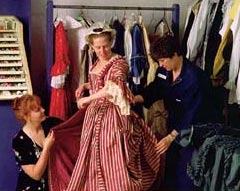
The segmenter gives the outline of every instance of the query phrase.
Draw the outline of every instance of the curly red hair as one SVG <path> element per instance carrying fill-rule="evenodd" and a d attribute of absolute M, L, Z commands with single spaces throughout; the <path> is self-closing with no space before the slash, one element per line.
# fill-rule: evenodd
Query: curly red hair
<path fill-rule="evenodd" d="M 15 98 L 12 103 L 12 108 L 14 112 L 16 117 L 21 123 L 25 124 L 26 122 L 26 116 L 32 111 L 37 109 L 41 106 L 41 102 L 40 98 L 36 95 L 24 94 L 26 95 L 24 95 L 20 97 Z"/>

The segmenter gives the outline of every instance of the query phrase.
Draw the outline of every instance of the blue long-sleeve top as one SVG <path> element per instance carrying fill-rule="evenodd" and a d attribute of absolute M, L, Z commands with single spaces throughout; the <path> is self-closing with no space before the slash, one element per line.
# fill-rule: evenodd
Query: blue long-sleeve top
<path fill-rule="evenodd" d="M 185 58 L 183 60 L 183 66 L 179 76 L 173 83 L 172 78 L 172 71 L 167 71 L 161 67 L 157 70 L 155 80 L 146 87 L 143 94 L 144 102 L 144 106 L 148 108 L 156 101 L 163 98 L 166 107 L 169 113 L 169 132 L 174 129 L 180 132 L 185 129 L 189 129 L 192 124 L 205 123 L 211 121 L 215 118 L 214 114 L 214 110 L 211 104 L 210 82 L 207 77 L 203 70 L 193 64 Z"/>

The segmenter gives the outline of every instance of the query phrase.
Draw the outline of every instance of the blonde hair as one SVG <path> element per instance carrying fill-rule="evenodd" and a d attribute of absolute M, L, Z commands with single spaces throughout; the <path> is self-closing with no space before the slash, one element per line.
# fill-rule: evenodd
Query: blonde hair
<path fill-rule="evenodd" d="M 88 36 L 87 40 L 88 44 L 93 45 L 93 39 L 96 38 L 103 37 L 107 37 L 110 42 L 113 42 L 113 40 L 115 36 L 113 33 L 109 32 L 103 32 L 99 34 L 92 34 Z"/>
<path fill-rule="evenodd" d="M 12 103 L 12 108 L 14 112 L 16 117 L 20 122 L 24 124 L 26 123 L 26 119 L 25 119 L 28 114 L 32 111 L 38 108 L 41 106 L 41 102 L 40 98 L 36 95 L 24 94 L 26 95 L 24 95 L 20 97 L 15 98 Z"/>

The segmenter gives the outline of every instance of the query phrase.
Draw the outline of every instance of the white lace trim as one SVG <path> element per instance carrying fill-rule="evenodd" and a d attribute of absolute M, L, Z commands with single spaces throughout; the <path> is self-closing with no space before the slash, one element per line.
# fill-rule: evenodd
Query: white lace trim
<path fill-rule="evenodd" d="M 61 74 L 63 75 L 53 76 L 51 79 L 51 87 L 58 88 L 63 88 L 65 83 L 66 74 Z"/>
<path fill-rule="evenodd" d="M 115 83 L 111 81 L 108 81 L 105 83 L 104 90 L 107 92 L 112 96 L 109 100 L 114 103 L 114 104 L 119 106 L 120 110 L 122 115 L 130 115 L 130 106 L 129 102 L 123 95 L 122 89 Z"/>

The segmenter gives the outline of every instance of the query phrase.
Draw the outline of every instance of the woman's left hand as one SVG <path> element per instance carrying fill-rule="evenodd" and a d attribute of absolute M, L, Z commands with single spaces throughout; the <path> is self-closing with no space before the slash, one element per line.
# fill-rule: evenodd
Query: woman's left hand
<path fill-rule="evenodd" d="M 79 109 L 82 109 L 86 107 L 89 103 L 90 102 L 89 97 L 84 97 L 77 100 L 77 105 Z"/>

